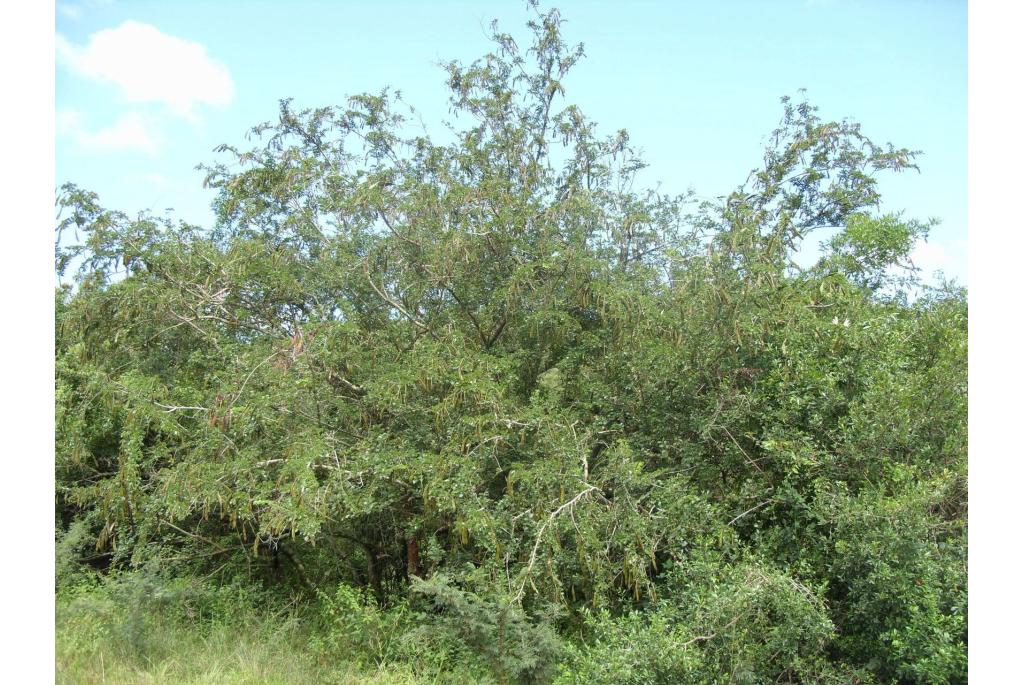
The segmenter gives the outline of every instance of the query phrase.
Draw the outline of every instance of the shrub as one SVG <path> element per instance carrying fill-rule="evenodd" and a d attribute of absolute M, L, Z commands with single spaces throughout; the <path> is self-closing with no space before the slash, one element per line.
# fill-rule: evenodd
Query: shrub
<path fill-rule="evenodd" d="M 368 589 L 355 587 L 342 583 L 337 585 L 333 594 L 320 593 L 320 613 L 323 626 L 321 631 L 311 639 L 311 646 L 326 658 L 353 662 L 365 667 L 381 669 L 397 659 L 400 653 L 402 636 L 408 628 L 409 611 L 404 601 L 385 609 L 379 606 Z"/>
<path fill-rule="evenodd" d="M 504 596 L 485 598 L 456 586 L 445 575 L 437 575 L 425 580 L 415 579 L 412 590 L 427 604 L 418 616 L 420 627 L 409 634 L 408 639 L 418 641 L 427 648 L 438 647 L 445 652 L 454 646 L 457 654 L 466 655 L 478 662 L 501 684 L 514 683 L 528 684 L 549 682 L 564 647 L 553 625 L 558 613 L 550 610 L 530 616 L 520 605 Z"/>

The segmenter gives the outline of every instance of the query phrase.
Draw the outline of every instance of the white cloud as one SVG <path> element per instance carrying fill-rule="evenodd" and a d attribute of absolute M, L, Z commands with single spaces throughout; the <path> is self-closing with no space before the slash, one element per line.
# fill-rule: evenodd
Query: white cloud
<path fill-rule="evenodd" d="M 915 245 L 910 255 L 911 261 L 917 266 L 926 272 L 940 270 L 946 267 L 951 263 L 951 259 L 945 248 L 940 243 L 929 243 L 919 239 Z"/>
<path fill-rule="evenodd" d="M 158 172 L 153 172 L 143 176 L 142 179 L 154 186 L 158 188 L 165 188 L 170 185 L 171 181 L 164 175 Z"/>
<path fill-rule="evenodd" d="M 114 0 L 81 0 L 77 2 L 58 2 L 56 7 L 59 12 L 71 19 L 78 20 L 85 12 L 111 5 Z"/>
<path fill-rule="evenodd" d="M 90 35 L 86 46 L 73 45 L 59 33 L 56 38 L 58 62 L 88 78 L 117 86 L 126 101 L 140 103 L 162 103 L 178 115 L 194 121 L 198 118 L 195 110 L 198 105 L 227 106 L 234 98 L 234 86 L 229 72 L 225 66 L 210 58 L 203 45 L 165 34 L 153 26 L 134 21 L 127 21 L 115 28 L 102 30 Z"/>
<path fill-rule="evenodd" d="M 70 137 L 83 148 L 100 151 L 140 151 L 153 155 L 158 152 L 159 146 L 157 138 L 152 132 L 142 116 L 134 112 L 125 113 L 110 126 L 94 131 L 87 130 L 83 125 L 81 115 L 76 110 L 65 110 L 56 113 L 57 134 Z"/>
<path fill-rule="evenodd" d="M 952 277 L 963 283 L 967 282 L 966 255 L 966 240 L 956 240 L 946 243 L 936 241 L 929 242 L 919 239 L 910 254 L 910 258 L 913 264 L 921 269 L 921 275 L 929 282 L 937 271 L 943 272 L 946 277 Z"/>
<path fill-rule="evenodd" d="M 73 4 L 57 3 L 56 8 L 61 14 L 71 19 L 77 19 L 81 17 L 82 13 L 82 9 L 80 6 Z"/>
<path fill-rule="evenodd" d="M 58 134 L 69 134 L 80 125 L 81 118 L 80 113 L 76 110 L 61 110 L 56 113 L 56 125 Z"/>

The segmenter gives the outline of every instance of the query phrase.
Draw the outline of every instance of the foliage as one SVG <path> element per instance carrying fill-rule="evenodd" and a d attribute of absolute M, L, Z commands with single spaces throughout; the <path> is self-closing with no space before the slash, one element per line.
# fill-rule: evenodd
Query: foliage
<path fill-rule="evenodd" d="M 966 680 L 966 293 L 954 287 L 928 290 L 918 282 L 908 254 L 932 225 L 881 210 L 875 175 L 915 168 L 914 152 L 872 142 L 855 123 L 823 121 L 809 103 L 786 98 L 758 170 L 720 203 L 636 189 L 643 163 L 624 130 L 607 137 L 563 96 L 583 49 L 563 42 L 560 14 L 531 5 L 530 48 L 494 27 L 494 51 L 472 64 L 445 64 L 453 121 L 444 141 L 417 130 L 402 97 L 389 91 L 352 97 L 344 106 L 299 111 L 283 100 L 276 120 L 253 128 L 254 148 L 220 147 L 223 160 L 205 167 L 218 221 L 210 229 L 105 210 L 95 195 L 72 185 L 61 188 L 56 267 L 65 283 L 56 291 L 56 506 L 59 592 L 139 568 L 164 583 L 202 573 L 317 607 L 319 631 L 306 644 L 325 659 L 345 655 L 358 669 L 407 668 L 432 678 L 509 682 L 962 682 Z M 815 266 L 799 268 L 792 256 L 822 226 L 836 229 Z M 147 605 L 128 632 L 152 635 L 144 619 L 165 609 Z M 123 598 L 157 596 L 121 587 Z"/>
<path fill-rule="evenodd" d="M 788 575 L 753 560 L 732 566 L 723 566 L 718 558 L 702 555 L 690 563 L 673 568 L 666 574 L 671 594 L 643 612 L 634 612 L 615 617 L 603 610 L 589 617 L 589 629 L 598 637 L 578 650 L 560 681 L 567 683 L 603 682 L 614 683 L 681 683 L 829 682 L 837 675 L 821 654 L 835 632 L 820 593 Z M 851 674 L 846 672 L 844 682 L 850 682 Z"/>
<path fill-rule="evenodd" d="M 384 669 L 400 657 L 400 640 L 409 628 L 408 613 L 404 605 L 390 607 L 386 612 L 376 604 L 367 590 L 340 583 L 333 595 L 321 594 L 322 610 L 326 625 L 312 640 L 312 647 L 320 653 L 352 662 L 364 668 Z"/>
<path fill-rule="evenodd" d="M 409 634 L 409 638 L 426 642 L 430 651 L 444 651 L 448 645 L 456 645 L 472 660 L 481 661 L 499 683 L 519 682 L 526 683 L 549 682 L 554 663 L 561 650 L 561 643 L 551 624 L 554 617 L 550 611 L 538 616 L 529 616 L 516 604 L 505 597 L 489 600 L 453 586 L 449 579 L 439 573 L 428 580 L 414 579 L 412 592 L 428 601 L 428 612 L 419 616 L 419 627 Z"/>

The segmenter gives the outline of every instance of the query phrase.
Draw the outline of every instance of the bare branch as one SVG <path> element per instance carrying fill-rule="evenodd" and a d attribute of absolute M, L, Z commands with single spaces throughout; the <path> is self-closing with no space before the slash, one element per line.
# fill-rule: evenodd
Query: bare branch
<path fill-rule="evenodd" d="M 517 593 L 510 603 L 519 601 L 524 597 L 526 584 L 529 579 L 536 561 L 538 551 L 546 528 L 564 511 L 571 508 L 584 497 L 590 493 L 598 490 L 598 487 L 591 485 L 555 509 L 544 522 L 538 532 L 533 546 L 528 564 L 524 572 L 523 580 Z"/>
<path fill-rule="evenodd" d="M 167 405 L 154 401 L 155 405 L 165 410 L 165 413 L 171 413 L 176 411 L 187 410 L 201 411 L 208 412 L 209 408 L 198 406 L 187 406 Z"/>
<path fill-rule="evenodd" d="M 771 498 L 754 506 L 732 519 L 727 525 L 732 525 L 740 519 L 762 507 L 774 501 L 774 498 Z"/>

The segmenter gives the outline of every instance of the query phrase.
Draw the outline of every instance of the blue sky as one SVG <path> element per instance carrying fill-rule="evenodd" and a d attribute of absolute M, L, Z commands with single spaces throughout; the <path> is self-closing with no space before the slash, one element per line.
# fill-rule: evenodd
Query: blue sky
<path fill-rule="evenodd" d="M 651 164 L 644 180 L 672 193 L 692 188 L 703 198 L 730 192 L 759 161 L 762 143 L 781 115 L 779 97 L 804 89 L 825 119 L 853 118 L 875 140 L 922 151 L 920 171 L 880 179 L 886 210 L 943 221 L 914 253 L 915 262 L 929 273 L 937 269 L 967 284 L 967 3 L 953 0 L 820 0 L 580 2 L 560 1 L 567 41 L 585 43 L 587 57 L 565 82 L 567 99 L 577 104 L 607 132 L 626 127 Z M 56 182 L 71 181 L 98 193 L 106 206 L 131 212 L 172 208 L 179 219 L 209 225 L 211 192 L 203 189 L 196 164 L 217 160 L 212 148 L 221 143 L 243 143 L 245 130 L 276 115 L 278 99 L 291 96 L 299 107 L 341 104 L 346 96 L 389 86 L 400 90 L 436 131 L 447 112 L 441 59 L 471 60 L 489 49 L 485 28 L 492 17 L 514 35 L 522 35 L 527 14 L 523 2 L 435 1 L 329 2 L 68 0 L 56 3 Z"/>

